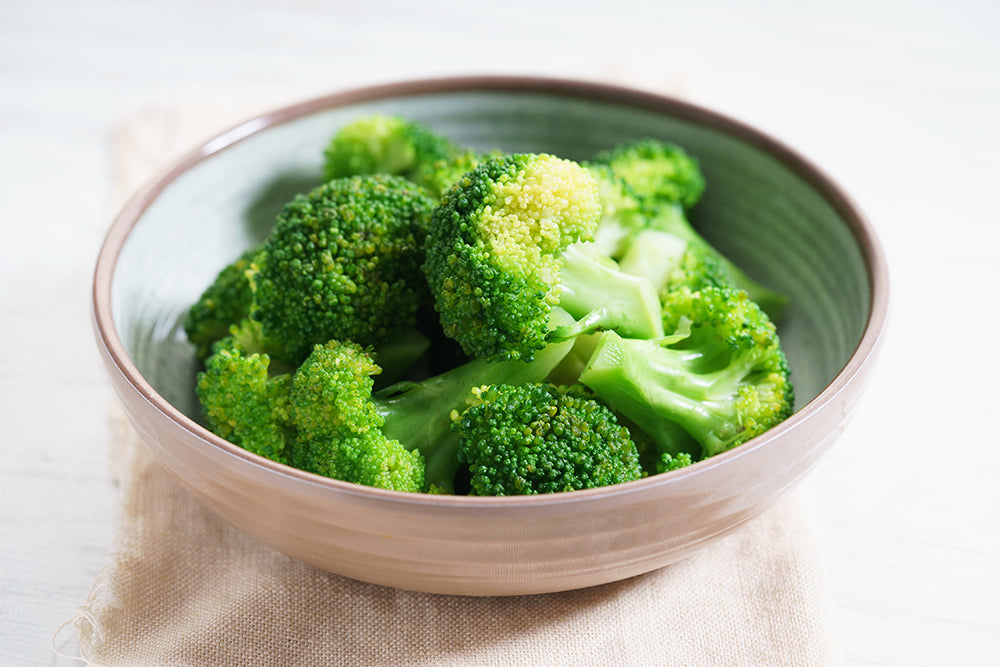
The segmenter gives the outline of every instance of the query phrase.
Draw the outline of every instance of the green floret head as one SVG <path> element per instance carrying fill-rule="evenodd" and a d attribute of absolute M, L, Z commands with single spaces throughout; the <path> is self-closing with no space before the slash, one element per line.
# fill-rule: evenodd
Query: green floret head
<path fill-rule="evenodd" d="M 231 327 L 236 325 L 248 316 L 252 301 L 252 290 L 248 275 L 256 270 L 256 264 L 260 251 L 258 246 L 246 251 L 236 260 L 222 270 L 189 310 L 183 322 L 183 326 L 188 339 L 196 348 L 196 354 L 202 360 L 211 353 L 213 344 L 228 335 Z"/>
<path fill-rule="evenodd" d="M 291 426 L 291 404 L 290 400 L 291 376 L 284 373 L 273 374 L 268 354 L 248 351 L 241 343 L 239 333 L 235 332 L 215 343 L 212 354 L 205 360 L 205 368 L 197 377 L 196 393 L 201 405 L 206 425 L 217 435 L 252 452 L 278 462 L 287 463 L 289 447 L 294 440 L 294 430 Z"/>
<path fill-rule="evenodd" d="M 603 335 L 580 380 L 602 400 L 644 430 L 662 451 L 674 456 L 685 452 L 706 458 L 732 448 L 772 428 L 792 413 L 794 398 L 787 361 L 774 326 L 761 309 L 743 291 L 707 288 L 694 292 L 685 288 L 668 294 L 664 301 L 664 328 L 668 335 L 660 340 L 626 340 L 609 331 Z"/>
<path fill-rule="evenodd" d="M 372 399 L 373 378 L 382 370 L 372 360 L 368 352 L 354 343 L 331 341 L 315 347 L 293 376 L 290 394 L 291 420 L 298 432 L 298 438 L 289 456 L 291 464 L 301 469 L 337 479 L 375 487 L 414 492 L 422 491 L 424 483 L 424 461 L 419 451 L 410 451 L 397 441 L 386 437 L 382 431 L 384 422 Z"/>
<path fill-rule="evenodd" d="M 331 139 L 325 150 L 324 178 L 328 180 L 350 176 L 372 174 L 391 174 L 409 177 L 419 169 L 428 169 L 427 165 L 438 164 L 449 160 L 463 151 L 453 143 L 422 124 L 397 116 L 373 115 L 359 118 L 341 128 Z"/>
<path fill-rule="evenodd" d="M 705 188 L 705 181 L 698 162 L 683 149 L 672 143 L 650 138 L 646 138 L 618 145 L 610 150 L 600 152 L 594 157 L 593 162 L 606 165 L 629 185 L 637 195 L 656 205 L 678 202 L 686 209 L 694 206 L 701 197 Z"/>
<path fill-rule="evenodd" d="M 548 493 L 593 488 L 642 478 L 637 451 L 627 429 L 620 425 L 609 409 L 589 396 L 581 387 L 560 387 L 544 383 L 521 385 L 496 385 L 479 388 L 470 406 L 453 424 L 461 436 L 459 458 L 469 464 L 471 475 L 471 494 L 476 495 L 511 495 Z"/>
<path fill-rule="evenodd" d="M 281 346 L 280 354 L 293 364 L 301 361 L 315 345 L 332 339 L 351 340 L 364 345 L 377 345 L 402 330 L 415 325 L 419 307 L 426 297 L 426 286 L 420 268 L 423 258 L 422 247 L 435 201 L 409 181 L 397 176 L 374 175 L 336 179 L 290 201 L 280 213 L 273 231 L 263 246 L 265 257 L 252 281 L 254 291 L 251 316 L 260 321 L 267 337 Z"/>
<path fill-rule="evenodd" d="M 591 239 L 600 213 L 596 184 L 587 171 L 574 162 L 542 154 L 514 154 L 487 160 L 461 178 L 443 198 L 434 215 L 424 268 L 445 333 L 458 341 L 469 355 L 487 358 L 528 358 L 545 344 L 551 309 L 560 300 L 557 291 L 561 252 L 575 242 Z"/>

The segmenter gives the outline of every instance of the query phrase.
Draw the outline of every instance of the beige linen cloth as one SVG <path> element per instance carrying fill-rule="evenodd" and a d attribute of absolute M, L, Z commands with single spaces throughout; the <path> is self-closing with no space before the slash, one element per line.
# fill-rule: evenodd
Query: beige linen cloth
<path fill-rule="evenodd" d="M 114 410 L 112 460 L 121 489 L 117 533 L 106 565 L 74 620 L 84 661 L 93 665 L 455 665 L 459 666 L 580 665 L 842 665 L 829 590 L 812 526 L 799 496 L 793 493 L 758 518 L 678 564 L 625 581 L 582 590 L 537 596 L 466 598 L 409 592 L 363 583 L 314 569 L 255 541 L 195 502 L 150 455 L 118 410 Z M 208 108 L 147 112 L 127 122 L 115 134 L 116 177 L 122 193 L 128 193 L 176 153 L 234 118 L 231 108 Z"/>

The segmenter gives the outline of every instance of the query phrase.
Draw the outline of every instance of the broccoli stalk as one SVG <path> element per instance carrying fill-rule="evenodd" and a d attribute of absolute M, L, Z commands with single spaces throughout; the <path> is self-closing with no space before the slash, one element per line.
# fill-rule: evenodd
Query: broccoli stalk
<path fill-rule="evenodd" d="M 660 340 L 624 339 L 612 332 L 605 332 L 580 378 L 598 397 L 640 427 L 656 444 L 660 452 L 676 456 L 686 452 L 705 457 L 715 455 L 760 434 L 791 414 L 793 399 L 786 359 L 781 349 L 775 327 L 759 307 L 743 292 L 708 288 L 697 293 L 684 289 L 671 293 L 664 305 L 664 326 L 671 334 Z"/>
<path fill-rule="evenodd" d="M 556 327 L 549 338 L 574 336 L 580 333 L 608 329 L 615 330 L 626 336 L 645 337 L 658 337 L 663 334 L 660 314 L 661 304 L 655 288 L 646 278 L 622 271 L 616 263 L 608 257 L 600 255 L 592 243 L 577 243 L 568 247 L 559 257 L 562 261 L 558 287 L 558 305 L 577 321 L 569 327 Z"/>
<path fill-rule="evenodd" d="M 766 312 L 771 319 L 777 321 L 788 301 L 786 296 L 767 287 L 749 276 L 744 270 L 709 243 L 702 235 L 698 233 L 683 214 L 678 214 L 678 207 L 670 206 L 650 216 L 649 230 L 667 234 L 687 243 L 695 257 L 695 263 L 687 268 L 682 267 L 674 279 L 674 285 L 685 284 L 695 290 L 706 284 L 742 290 Z M 652 234 L 642 234 L 635 237 L 626 252 L 638 245 L 651 242 Z"/>
<path fill-rule="evenodd" d="M 731 272 L 729 265 L 720 254 L 705 242 L 690 238 L 686 239 L 669 232 L 650 228 L 638 232 L 620 260 L 620 267 L 623 272 L 648 279 L 663 299 L 670 292 L 684 288 L 696 291 L 706 288 L 736 289 L 741 280 Z"/>

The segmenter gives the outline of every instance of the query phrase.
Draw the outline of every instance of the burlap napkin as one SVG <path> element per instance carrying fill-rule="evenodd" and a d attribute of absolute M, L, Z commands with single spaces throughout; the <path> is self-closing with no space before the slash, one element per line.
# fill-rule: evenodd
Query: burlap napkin
<path fill-rule="evenodd" d="M 830 595 L 813 529 L 799 496 L 792 493 L 763 515 L 681 563 L 630 580 L 572 592 L 523 597 L 465 598 L 408 592 L 362 583 L 318 570 L 284 556 L 229 525 L 191 499 L 149 454 L 119 411 L 115 409 L 112 460 L 120 485 L 120 514 L 109 560 L 75 619 L 83 659 L 94 665 L 554 665 L 841 665 Z M 123 191 L 129 191 L 178 150 L 233 116 L 214 109 L 143 113 L 115 133 L 116 174 Z"/>

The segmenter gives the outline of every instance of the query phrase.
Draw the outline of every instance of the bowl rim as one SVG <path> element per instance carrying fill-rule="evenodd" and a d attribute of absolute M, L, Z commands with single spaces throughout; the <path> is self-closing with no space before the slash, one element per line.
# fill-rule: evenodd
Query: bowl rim
<path fill-rule="evenodd" d="M 791 147 L 767 133 L 723 113 L 669 95 L 605 82 L 526 75 L 466 75 L 405 80 L 337 91 L 267 111 L 232 126 L 197 145 L 153 176 L 127 200 L 111 223 L 97 257 L 92 284 L 91 317 L 96 339 L 108 365 L 149 405 L 196 440 L 282 476 L 355 496 L 416 505 L 453 506 L 466 508 L 545 507 L 650 491 L 686 478 L 703 475 L 740 457 L 748 456 L 803 424 L 844 391 L 863 370 L 873 363 L 882 342 L 888 318 L 889 280 L 885 253 L 872 225 L 851 196 L 822 169 Z M 669 473 L 595 489 L 539 495 L 486 497 L 408 493 L 358 485 L 305 472 L 256 455 L 219 437 L 169 403 L 146 380 L 129 357 L 113 323 L 111 291 L 117 259 L 133 228 L 163 191 L 190 168 L 260 132 L 318 112 L 342 106 L 385 99 L 464 92 L 506 92 L 555 95 L 591 101 L 608 102 L 671 115 L 722 132 L 762 150 L 812 186 L 847 223 L 865 261 L 869 284 L 869 307 L 863 333 L 845 365 L 819 393 L 787 419 L 761 435 L 733 449 Z"/>

